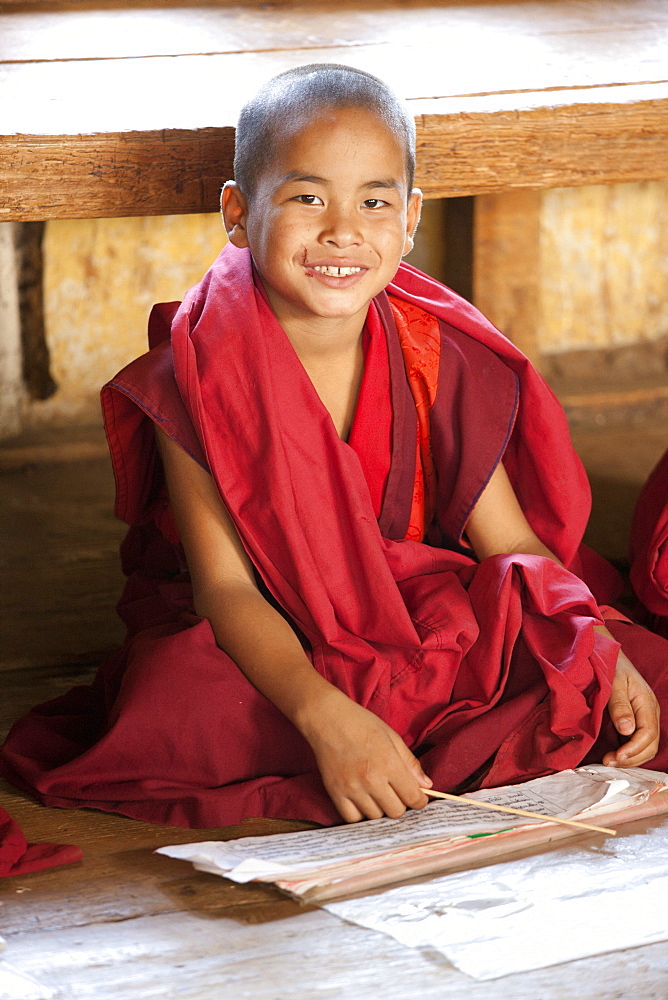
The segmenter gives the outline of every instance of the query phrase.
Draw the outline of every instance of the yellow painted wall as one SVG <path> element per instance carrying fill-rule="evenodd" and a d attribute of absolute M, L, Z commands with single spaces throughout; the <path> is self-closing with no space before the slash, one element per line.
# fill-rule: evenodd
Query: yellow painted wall
<path fill-rule="evenodd" d="M 147 319 L 153 302 L 180 300 L 187 289 L 199 280 L 218 254 L 226 239 L 218 214 L 162 217 L 59 221 L 47 224 L 44 249 L 45 268 L 44 281 L 46 335 L 51 355 L 52 375 L 60 388 L 50 400 L 27 403 L 26 424 L 32 426 L 76 420 L 99 420 L 99 387 L 128 362 L 145 351 Z"/>
<path fill-rule="evenodd" d="M 668 333 L 668 182 L 661 181 L 542 191 L 540 210 L 540 319 L 537 338 L 540 352 L 548 354 L 573 349 L 619 346 L 654 340 Z"/>
<path fill-rule="evenodd" d="M 536 363 L 563 352 L 646 344 L 668 335 L 668 180 L 540 191 L 519 190 L 479 196 L 475 201 L 474 303 Z"/>

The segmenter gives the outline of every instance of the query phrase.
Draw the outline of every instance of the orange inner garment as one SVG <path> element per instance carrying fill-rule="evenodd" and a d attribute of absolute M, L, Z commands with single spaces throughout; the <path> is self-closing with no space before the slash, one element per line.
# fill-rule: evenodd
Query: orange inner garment
<path fill-rule="evenodd" d="M 416 469 L 411 510 L 406 539 L 421 541 L 435 513 L 436 488 L 436 477 L 431 446 L 429 414 L 437 393 L 440 356 L 440 332 L 438 319 L 412 304 L 390 296 L 390 303 L 397 327 L 410 389 L 416 406 L 418 421 L 416 444 Z"/>

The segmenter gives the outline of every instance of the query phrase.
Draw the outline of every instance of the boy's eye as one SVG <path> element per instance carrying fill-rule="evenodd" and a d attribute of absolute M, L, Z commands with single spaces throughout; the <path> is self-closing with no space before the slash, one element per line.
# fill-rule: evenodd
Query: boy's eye
<path fill-rule="evenodd" d="M 319 205 L 323 204 L 322 200 L 318 196 L 311 194 L 303 194 L 296 196 L 295 200 L 303 204 L 308 205 Z"/>
<path fill-rule="evenodd" d="M 364 201 L 364 206 L 369 209 L 376 209 L 384 206 L 389 203 L 377 198 L 371 198 Z"/>

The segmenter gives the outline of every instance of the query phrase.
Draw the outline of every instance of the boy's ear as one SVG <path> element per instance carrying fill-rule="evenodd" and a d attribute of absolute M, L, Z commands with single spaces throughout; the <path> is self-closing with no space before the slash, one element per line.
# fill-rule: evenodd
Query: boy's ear
<path fill-rule="evenodd" d="M 246 220 L 248 212 L 248 204 L 245 196 L 235 181 L 227 181 L 223 187 L 221 194 L 221 211 L 225 228 L 230 242 L 239 248 L 248 247 L 246 228 Z"/>
<path fill-rule="evenodd" d="M 413 238 L 418 225 L 420 218 L 422 203 L 422 191 L 418 188 L 414 188 L 409 196 L 407 209 L 406 226 L 406 237 L 403 254 L 404 257 L 413 249 L 414 243 Z"/>

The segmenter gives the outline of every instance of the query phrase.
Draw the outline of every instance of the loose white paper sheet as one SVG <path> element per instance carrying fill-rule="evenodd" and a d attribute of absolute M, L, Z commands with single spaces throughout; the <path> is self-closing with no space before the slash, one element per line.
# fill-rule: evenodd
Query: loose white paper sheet
<path fill-rule="evenodd" d="M 0 1000 L 50 1000 L 56 996 L 55 991 L 39 983 L 29 975 L 15 968 L 5 961 L 0 961 Z"/>
<path fill-rule="evenodd" d="M 662 825 L 641 834 L 606 839 L 601 845 L 589 848 L 565 847 L 559 851 L 390 889 L 372 896 L 326 904 L 324 908 L 351 923 L 384 932 L 409 947 L 429 947 L 440 951 L 452 964 L 475 979 L 486 980 L 598 954 L 668 940 L 668 823 L 664 818 Z"/>

